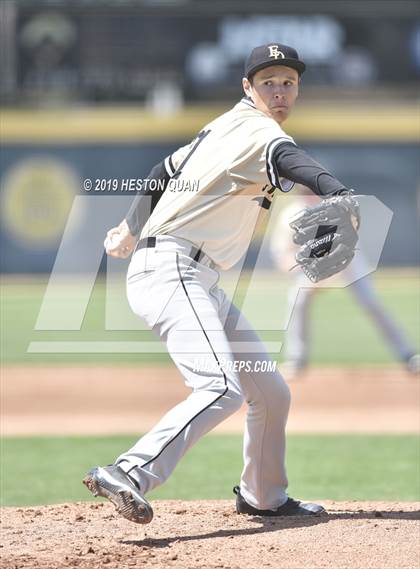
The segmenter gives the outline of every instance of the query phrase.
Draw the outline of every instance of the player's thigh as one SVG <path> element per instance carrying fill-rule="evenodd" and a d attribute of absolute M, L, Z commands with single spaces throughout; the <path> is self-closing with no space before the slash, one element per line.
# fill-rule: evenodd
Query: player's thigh
<path fill-rule="evenodd" d="M 187 385 L 195 389 L 223 389 L 227 386 L 236 393 L 240 393 L 238 374 L 232 363 L 234 358 L 223 324 L 220 320 L 217 303 L 209 292 L 218 276 L 215 272 L 191 263 L 191 259 L 176 257 L 176 271 L 171 271 L 169 262 L 156 274 L 154 282 L 155 292 L 160 302 L 159 309 L 154 312 L 153 329 L 165 343 L 170 355 L 186 380 Z"/>
<path fill-rule="evenodd" d="M 290 403 L 290 390 L 278 370 L 276 363 L 267 351 L 265 345 L 244 315 L 227 298 L 222 312 L 226 312 L 225 327 L 226 335 L 229 341 L 235 362 L 244 362 L 239 367 L 239 379 L 242 391 L 248 403 L 262 406 L 267 409 L 273 409 L 277 411 L 287 411 Z"/>

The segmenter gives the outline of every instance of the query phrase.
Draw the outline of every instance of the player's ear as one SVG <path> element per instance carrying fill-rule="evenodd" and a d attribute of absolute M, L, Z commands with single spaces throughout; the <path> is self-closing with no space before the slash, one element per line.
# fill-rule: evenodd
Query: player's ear
<path fill-rule="evenodd" d="M 251 88 L 252 86 L 249 80 L 245 77 L 242 80 L 242 84 L 244 92 L 248 97 L 251 97 Z"/>

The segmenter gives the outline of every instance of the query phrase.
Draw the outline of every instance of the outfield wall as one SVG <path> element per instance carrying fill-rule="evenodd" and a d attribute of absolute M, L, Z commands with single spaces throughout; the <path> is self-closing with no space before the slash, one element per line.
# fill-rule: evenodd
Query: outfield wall
<path fill-rule="evenodd" d="M 0 157 L 1 262 L 1 272 L 45 272 L 51 270 L 75 196 L 88 194 L 83 186 L 85 180 L 119 180 L 145 178 L 155 163 L 192 138 L 204 124 L 230 106 L 190 108 L 171 117 L 158 117 L 139 109 L 85 109 L 61 111 L 3 111 L 2 116 L 2 151 Z M 366 194 L 374 194 L 395 212 L 381 260 L 382 265 L 415 265 L 420 257 L 417 237 L 419 197 L 418 136 L 418 118 L 414 106 L 399 107 L 391 114 L 390 108 L 363 106 L 362 110 L 351 106 L 303 106 L 287 124 L 286 130 L 316 158 L 347 184 Z M 102 237 L 102 221 L 95 214 L 95 200 L 88 199 L 80 212 L 75 232 L 81 234 L 87 223 L 92 229 L 92 240 Z M 96 191 L 92 189 L 88 195 L 99 199 L 122 192 Z M 115 210 L 115 224 L 124 212 Z"/>

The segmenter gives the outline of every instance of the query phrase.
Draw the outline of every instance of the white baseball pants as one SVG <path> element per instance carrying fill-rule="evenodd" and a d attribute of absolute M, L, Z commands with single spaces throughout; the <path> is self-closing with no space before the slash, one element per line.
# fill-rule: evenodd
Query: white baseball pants
<path fill-rule="evenodd" d="M 138 250 L 133 257 L 127 274 L 127 295 L 132 310 L 150 326 L 166 344 L 167 350 L 192 391 L 190 395 L 166 414 L 152 430 L 141 438 L 131 449 L 119 456 L 116 462 L 137 481 L 145 494 L 163 483 L 170 475 L 183 455 L 196 441 L 237 410 L 245 399 L 248 405 L 243 447 L 244 465 L 240 485 L 242 495 L 250 505 L 263 509 L 277 508 L 286 501 L 287 478 L 285 468 L 285 429 L 290 402 L 290 391 L 278 371 L 255 372 L 253 364 L 257 361 L 272 362 L 256 333 L 217 285 L 219 275 L 206 256 L 199 263 L 190 258 L 191 242 L 167 236 L 158 236 L 155 247 Z M 234 371 L 234 360 L 251 361 L 250 371 Z M 235 330 L 235 324 L 239 318 L 242 330 Z"/>

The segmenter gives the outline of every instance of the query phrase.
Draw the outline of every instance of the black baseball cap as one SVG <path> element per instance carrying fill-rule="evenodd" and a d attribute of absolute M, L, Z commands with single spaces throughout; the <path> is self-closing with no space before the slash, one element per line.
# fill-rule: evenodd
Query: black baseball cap
<path fill-rule="evenodd" d="M 297 51 L 292 47 L 276 43 L 272 43 L 259 46 L 254 48 L 245 63 L 245 77 L 249 79 L 253 75 L 258 71 L 264 68 L 274 65 L 283 65 L 294 69 L 298 72 L 299 76 L 305 71 L 306 67 L 302 60 L 300 61 Z"/>

